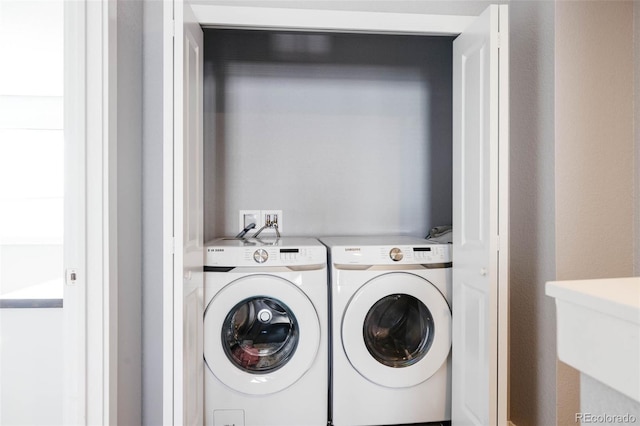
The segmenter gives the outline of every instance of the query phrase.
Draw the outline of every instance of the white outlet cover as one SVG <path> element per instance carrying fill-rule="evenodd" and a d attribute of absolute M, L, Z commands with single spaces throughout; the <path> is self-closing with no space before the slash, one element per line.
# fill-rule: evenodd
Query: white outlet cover
<path fill-rule="evenodd" d="M 261 217 L 260 222 L 258 228 L 263 226 L 266 222 L 267 215 L 277 215 L 278 219 L 278 229 L 281 234 L 283 231 L 283 210 L 261 210 Z M 268 232 L 276 234 L 274 228 L 265 228 L 264 232 Z"/>
<path fill-rule="evenodd" d="M 238 231 L 242 231 L 243 229 L 251 223 L 256 223 L 256 230 L 262 226 L 262 216 L 260 210 L 240 210 L 239 213 L 238 227 Z"/>

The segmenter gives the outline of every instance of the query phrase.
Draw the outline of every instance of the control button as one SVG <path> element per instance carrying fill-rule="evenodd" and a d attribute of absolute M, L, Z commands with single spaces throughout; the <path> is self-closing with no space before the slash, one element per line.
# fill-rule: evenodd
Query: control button
<path fill-rule="evenodd" d="M 253 257 L 256 262 L 261 264 L 262 263 L 266 262 L 268 258 L 268 254 L 266 250 L 262 249 L 258 249 L 253 253 Z"/>
<path fill-rule="evenodd" d="M 389 253 L 390 258 L 394 261 L 399 261 L 403 259 L 403 255 L 402 251 L 398 248 L 392 248 Z"/>
<path fill-rule="evenodd" d="M 295 253 L 280 253 L 280 259 L 283 261 L 296 261 L 297 259 L 297 254 Z"/>

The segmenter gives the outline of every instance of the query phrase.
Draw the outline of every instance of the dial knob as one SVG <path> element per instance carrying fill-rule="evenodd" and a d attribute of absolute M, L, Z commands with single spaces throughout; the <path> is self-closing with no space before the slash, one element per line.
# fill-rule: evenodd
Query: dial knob
<path fill-rule="evenodd" d="M 402 251 L 398 248 L 392 248 L 389 253 L 390 258 L 394 261 L 399 261 L 403 259 L 403 255 Z"/>
<path fill-rule="evenodd" d="M 268 254 L 266 250 L 262 249 L 259 249 L 254 252 L 253 257 L 256 262 L 261 264 L 262 263 L 266 262 L 268 258 Z"/>

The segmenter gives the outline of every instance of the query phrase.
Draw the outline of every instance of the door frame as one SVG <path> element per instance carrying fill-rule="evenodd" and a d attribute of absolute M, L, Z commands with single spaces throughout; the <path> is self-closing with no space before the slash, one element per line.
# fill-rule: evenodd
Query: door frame
<path fill-rule="evenodd" d="M 64 299 L 63 315 L 64 333 L 64 382 L 63 417 L 65 425 L 113 424 L 117 417 L 117 287 L 116 180 L 117 174 L 116 153 L 117 60 L 116 15 L 116 3 L 105 0 L 88 2 L 64 2 L 64 67 L 65 196 Z M 75 281 L 71 277 L 71 271 L 75 272 Z"/>
<path fill-rule="evenodd" d="M 191 7 L 200 25 L 206 27 L 333 32 L 456 36 L 463 32 L 478 16 L 413 14 L 386 12 L 372 12 L 256 7 L 218 6 L 205 4 L 199 0 L 194 0 Z M 175 357 L 174 330 L 182 327 L 182 319 L 174 316 L 177 304 L 182 302 L 175 299 L 174 274 L 174 257 L 175 247 L 174 228 L 183 224 L 175 223 L 174 210 L 174 112 L 174 88 L 176 83 L 174 79 L 174 38 L 176 33 L 181 30 L 182 22 L 176 22 L 176 17 L 180 18 L 183 14 L 176 15 L 176 10 L 181 10 L 190 0 L 171 0 L 163 2 L 163 185 L 163 417 L 165 424 L 174 424 L 175 419 L 181 419 L 183 414 L 174 412 L 174 406 L 182 410 L 182 393 L 180 389 L 176 395 L 174 372 L 182 366 L 174 365 Z M 508 300 L 504 296 L 499 302 L 497 319 L 500 324 L 497 349 L 506 355 L 508 350 Z M 504 373 L 498 382 L 498 394 L 504 394 L 505 398 L 498 398 L 498 424 L 507 424 L 507 360 L 503 359 L 497 370 Z M 508 262 L 500 263 L 499 274 L 499 294 L 508 295 Z M 500 127 L 500 137 L 508 142 L 508 124 Z M 499 190 L 508 192 L 508 180 L 501 180 Z M 501 203 L 500 212 L 508 215 L 508 205 Z M 500 101 L 508 102 L 508 91 L 500 94 Z M 500 252 L 501 261 L 508 258 L 507 250 Z M 504 64 L 503 73 L 508 76 L 508 64 Z M 502 165 L 500 173 L 508 171 L 508 165 Z M 505 237 L 500 246 L 505 248 L 508 241 Z M 509 227 L 506 221 L 502 226 Z"/>
<path fill-rule="evenodd" d="M 433 35 L 437 36 L 458 35 L 473 22 L 476 16 L 454 15 L 437 15 L 383 12 L 346 11 L 336 10 L 253 7 L 221 6 L 202 4 L 193 1 L 191 7 L 199 23 L 204 27 L 258 29 L 361 33 Z"/>

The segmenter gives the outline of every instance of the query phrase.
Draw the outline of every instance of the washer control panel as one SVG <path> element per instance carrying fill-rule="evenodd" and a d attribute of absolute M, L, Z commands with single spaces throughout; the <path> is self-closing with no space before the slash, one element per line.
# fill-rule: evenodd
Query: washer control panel
<path fill-rule="evenodd" d="M 290 237 L 275 244 L 265 244 L 258 241 L 237 241 L 229 239 L 221 239 L 214 241 L 206 247 L 205 260 L 205 266 L 216 267 L 256 267 L 287 266 L 294 267 L 298 266 L 326 264 L 327 255 L 325 246 L 315 239 Z M 299 243 L 295 246 L 283 243 Z"/>
<path fill-rule="evenodd" d="M 301 258 L 305 257 L 306 253 L 305 249 L 282 248 L 274 252 L 272 249 L 272 253 L 282 262 L 285 263 L 296 262 Z M 269 251 L 265 249 L 258 249 L 253 252 L 253 258 L 257 263 L 262 264 L 269 260 Z"/>

